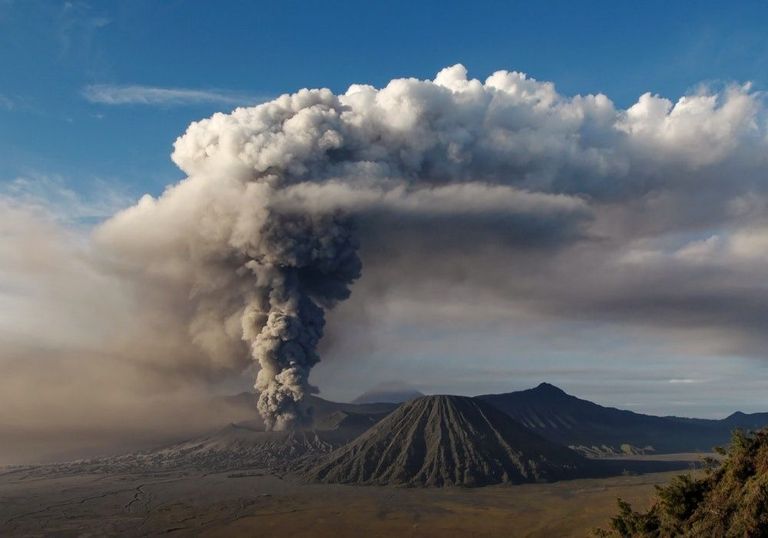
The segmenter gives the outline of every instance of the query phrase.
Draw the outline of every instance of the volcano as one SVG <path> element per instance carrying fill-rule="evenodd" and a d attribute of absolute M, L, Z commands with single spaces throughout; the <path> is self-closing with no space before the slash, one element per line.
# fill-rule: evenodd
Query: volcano
<path fill-rule="evenodd" d="M 371 485 L 396 485 L 438 487 L 447 486 L 481 486 L 495 484 L 551 481 L 584 475 L 590 465 L 588 461 L 573 451 L 536 435 L 494 407 L 480 400 L 457 396 L 427 396 L 406 403 L 353 441 L 329 454 L 304 475 L 309 481 Z"/>

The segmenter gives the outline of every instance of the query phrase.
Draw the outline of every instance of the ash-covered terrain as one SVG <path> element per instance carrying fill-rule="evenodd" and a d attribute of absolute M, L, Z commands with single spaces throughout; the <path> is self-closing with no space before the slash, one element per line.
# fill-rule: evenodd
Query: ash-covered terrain
<path fill-rule="evenodd" d="M 305 404 L 315 418 L 311 428 L 282 431 L 265 431 L 263 423 L 258 419 L 231 423 L 213 432 L 149 450 L 41 465 L 18 466 L 18 468 L 39 476 L 60 473 L 164 472 L 178 470 L 217 472 L 238 470 L 259 469 L 281 474 L 315 463 L 319 457 L 353 440 L 387 415 L 397 404 L 384 403 L 368 404 L 344 404 L 310 396 Z M 244 407 L 252 407 L 255 413 L 256 399 L 253 395 L 245 393 L 229 399 Z"/>
<path fill-rule="evenodd" d="M 563 529 L 588 529 L 587 522 L 602 523 L 596 516 L 607 517 L 617 494 L 642 502 L 652 486 L 670 478 L 669 471 L 699 468 L 704 454 L 634 454 L 630 451 L 617 459 L 614 445 L 605 444 L 606 437 L 587 435 L 610 428 L 603 417 L 626 412 L 603 407 L 573 397 L 546 383 L 531 390 L 494 397 L 426 396 L 400 404 L 342 404 L 310 396 L 305 413 L 314 417 L 313 428 L 266 432 L 260 420 L 232 423 L 210 433 L 151 450 L 45 465 L 6 466 L 0 473 L 0 536 L 153 536 L 161 534 L 227 536 L 281 529 L 321 536 L 353 536 L 361 528 L 379 529 L 381 536 L 414 528 L 421 522 L 430 522 L 417 536 L 439 535 L 442 529 L 464 529 L 479 536 L 495 536 L 514 521 L 528 521 L 532 536 L 567 535 Z M 711 436 L 726 430 L 732 420 L 701 421 L 630 414 L 638 418 L 635 431 L 617 428 L 612 438 L 618 443 L 653 437 L 655 430 L 643 431 L 643 423 L 666 424 L 668 428 L 706 425 Z M 563 514 L 534 520 L 537 498 L 551 507 L 560 506 Z M 254 395 L 242 394 L 232 400 L 254 407 Z M 588 498 L 600 503 L 598 511 L 582 512 Z M 579 452 L 565 445 L 571 439 L 586 439 Z M 692 435 L 688 446 L 694 451 L 702 439 Z M 523 493 L 530 499 L 524 503 L 514 491 L 527 486 Z M 603 443 L 604 452 L 592 451 L 584 449 Z M 584 408 L 592 410 L 591 422 L 582 414 Z M 336 522 L 332 514 L 343 515 L 345 523 Z M 663 435 L 656 444 L 665 448 Z"/>

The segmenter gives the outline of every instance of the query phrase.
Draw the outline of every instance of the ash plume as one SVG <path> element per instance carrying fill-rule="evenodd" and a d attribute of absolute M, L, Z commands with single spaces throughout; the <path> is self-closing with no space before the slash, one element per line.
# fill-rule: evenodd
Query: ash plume
<path fill-rule="evenodd" d="M 230 341 L 242 338 L 259 368 L 254 387 L 259 391 L 259 410 L 268 429 L 287 429 L 307 422 L 299 403 L 313 389 L 309 382 L 310 369 L 320 360 L 316 348 L 323 334 L 325 311 L 350 295 L 350 284 L 362 274 L 356 226 L 381 229 L 398 220 L 407 228 L 441 220 L 462 222 L 479 233 L 506 221 L 562 222 L 582 218 L 586 213 L 583 203 L 574 197 L 533 193 L 470 178 L 471 167 L 457 175 L 441 162 L 447 157 L 458 164 L 463 159 L 455 142 L 447 140 L 430 149 L 413 138 L 416 125 L 394 125 L 371 106 L 372 89 L 364 86 L 343 97 L 324 90 L 303 90 L 258 107 L 241 109 L 192 124 L 175 145 L 173 160 L 190 176 L 157 199 L 146 197 L 108 222 L 97 232 L 97 239 L 122 262 L 160 278 L 186 282 L 193 307 L 189 322 L 191 338 L 217 362 L 241 365 L 240 352 Z M 451 90 L 429 83 L 445 99 Z"/>
<path fill-rule="evenodd" d="M 348 297 L 350 283 L 359 276 L 361 264 L 357 252 L 357 243 L 344 219 L 328 215 L 310 217 L 298 215 L 290 217 L 274 213 L 259 232 L 259 245 L 247 249 L 248 260 L 243 267 L 255 276 L 253 295 L 248 301 L 242 315 L 243 338 L 249 343 L 253 357 L 261 366 L 254 386 L 259 392 L 258 407 L 268 429 L 283 430 L 305 421 L 298 404 L 306 393 L 313 389 L 308 382 L 310 370 L 319 360 L 316 348 L 323 334 L 324 309 Z"/>
<path fill-rule="evenodd" d="M 57 181 L 23 177 L 0 188 L 0 433 L 0 457 L 35 459 L 55 447 L 126 446 L 150 431 L 188 435 L 219 424 L 210 409 L 211 393 L 241 391 L 240 373 L 253 377 L 262 395 L 261 409 L 270 428 L 291 428 L 310 420 L 300 404 L 320 353 L 337 361 L 322 373 L 337 383 L 374 384 L 376 374 L 431 385 L 441 374 L 456 390 L 467 390 L 467 379 L 499 380 L 498 372 L 473 359 L 477 348 L 513 365 L 527 347 L 545 352 L 565 338 L 568 359 L 604 350 L 591 336 L 626 331 L 643 335 L 644 356 L 715 357 L 719 359 L 764 357 L 768 339 L 768 293 L 765 286 L 768 251 L 768 119 L 764 94 L 745 84 L 699 89 L 674 101 L 647 92 L 625 110 L 602 94 L 561 96 L 552 83 L 501 70 L 480 82 L 458 65 L 442 70 L 433 80 L 395 79 L 380 89 L 358 84 L 337 95 L 328 90 L 306 90 L 193 123 L 175 144 L 172 158 L 187 176 L 157 197 L 146 195 L 93 230 L 73 222 L 97 222 L 134 199 L 97 183 L 84 199 Z M 396 358 L 414 357 L 427 347 L 441 356 L 413 367 Z M 681 369 L 670 378 L 688 378 L 688 363 L 672 358 L 667 365 Z M 759 395 L 758 375 L 738 381 Z M 618 365 L 636 360 L 622 348 L 614 353 Z M 575 337 L 571 323 L 593 327 Z M 364 340 L 365 351 L 343 349 Z M 379 362 L 384 355 L 395 357 L 390 366 Z"/>
<path fill-rule="evenodd" d="M 249 357 L 259 365 L 255 385 L 260 394 L 259 409 L 269 429 L 295 428 L 308 420 L 299 403 L 313 389 L 309 380 L 328 309 L 350 296 L 351 286 L 366 265 L 366 274 L 389 271 L 389 282 L 412 285 L 457 272 L 459 277 L 549 312 L 586 310 L 596 317 L 618 311 L 627 301 L 634 269 L 601 276 L 626 255 L 625 248 L 647 237 L 687 233 L 734 220 L 737 197 L 764 200 L 765 130 L 762 102 L 747 86 L 685 97 L 676 103 L 648 94 L 627 110 L 617 109 L 605 95 L 562 97 L 551 84 L 502 70 L 481 81 L 468 78 L 463 65 L 443 69 L 433 80 L 397 79 L 381 89 L 356 84 L 340 96 L 326 89 L 300 91 L 251 108 L 241 108 L 194 123 L 175 143 L 172 159 L 189 176 L 156 198 L 146 196 L 105 223 L 96 232 L 96 244 L 118 271 L 136 275 L 171 296 L 178 320 L 202 355 L 193 357 L 192 366 L 207 373 L 246 368 Z M 722 182 L 726 170 L 739 176 L 739 181 Z M 602 290 L 615 282 L 617 300 Z M 572 285 L 572 266 L 578 268 L 579 285 Z"/>

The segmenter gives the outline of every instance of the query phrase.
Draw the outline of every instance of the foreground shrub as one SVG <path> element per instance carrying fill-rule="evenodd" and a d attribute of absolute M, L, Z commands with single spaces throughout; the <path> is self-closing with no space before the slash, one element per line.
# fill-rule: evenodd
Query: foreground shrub
<path fill-rule="evenodd" d="M 666 486 L 657 487 L 657 493 L 651 508 L 646 512 L 635 512 L 630 504 L 620 499 L 618 514 L 611 519 L 610 528 L 597 530 L 595 535 L 603 537 L 640 538 L 692 537 L 768 537 L 768 428 L 760 431 L 748 433 L 735 431 L 727 451 L 717 449 L 726 458 L 720 463 L 708 459 L 705 470 L 699 478 L 691 474 L 677 476 Z"/>

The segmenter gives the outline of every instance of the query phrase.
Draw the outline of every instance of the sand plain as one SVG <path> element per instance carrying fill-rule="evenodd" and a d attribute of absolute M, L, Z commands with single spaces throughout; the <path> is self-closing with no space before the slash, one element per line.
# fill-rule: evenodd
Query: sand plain
<path fill-rule="evenodd" d="M 291 476 L 257 470 L 214 473 L 191 469 L 151 472 L 116 473 L 81 470 L 74 472 L 54 468 L 7 468 L 0 472 L 0 537 L 193 536 L 227 537 L 232 536 L 404 537 L 461 536 L 488 537 L 519 537 L 586 536 L 593 527 L 605 524 L 615 511 L 617 497 L 625 498 L 640 508 L 648 505 L 656 484 L 663 484 L 680 470 L 537 484 L 475 488 L 411 488 L 304 484 Z M 682 456 L 678 466 L 686 468 Z M 701 455 L 688 455 L 692 461 Z"/>

